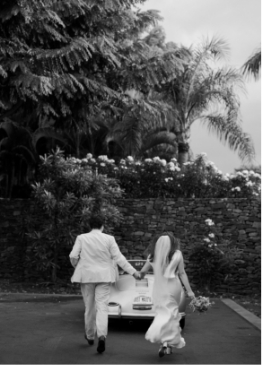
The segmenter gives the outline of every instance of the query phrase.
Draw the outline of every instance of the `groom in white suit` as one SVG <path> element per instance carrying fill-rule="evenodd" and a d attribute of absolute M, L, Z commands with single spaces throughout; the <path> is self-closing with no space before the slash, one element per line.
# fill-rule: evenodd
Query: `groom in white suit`
<path fill-rule="evenodd" d="M 105 351 L 105 342 L 108 330 L 108 310 L 107 306 L 109 301 L 111 283 L 116 282 L 116 273 L 114 263 L 115 262 L 125 271 L 137 279 L 140 279 L 140 275 L 133 266 L 129 264 L 125 257 L 121 253 L 114 237 L 103 233 L 104 224 L 104 220 L 102 216 L 95 216 L 90 219 L 89 223 L 91 232 L 77 236 L 74 246 L 69 256 L 71 263 L 75 268 L 74 274 L 71 279 L 72 282 L 80 283 L 85 307 L 85 337 L 90 345 L 94 344 L 95 335 L 97 331 L 98 343 L 97 351 L 101 353 Z"/>

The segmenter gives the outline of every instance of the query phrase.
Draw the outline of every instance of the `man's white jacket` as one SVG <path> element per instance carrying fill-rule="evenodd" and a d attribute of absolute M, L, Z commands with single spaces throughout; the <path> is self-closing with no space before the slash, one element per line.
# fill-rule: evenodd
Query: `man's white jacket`
<path fill-rule="evenodd" d="M 70 258 L 79 259 L 73 275 L 71 279 L 72 282 L 83 283 L 106 282 L 116 282 L 117 273 L 115 263 L 119 265 L 123 270 L 132 275 L 136 271 L 134 267 L 127 262 L 126 258 L 121 253 L 114 237 L 103 233 L 98 229 L 94 229 L 89 233 L 77 236 L 74 246 L 69 256 Z"/>

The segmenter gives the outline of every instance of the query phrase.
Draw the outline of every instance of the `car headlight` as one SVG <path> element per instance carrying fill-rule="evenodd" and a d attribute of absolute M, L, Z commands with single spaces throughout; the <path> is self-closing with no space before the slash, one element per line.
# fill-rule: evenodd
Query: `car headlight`
<path fill-rule="evenodd" d="M 122 308 L 120 304 L 116 302 L 109 302 L 108 305 L 108 309 L 109 313 L 115 314 L 119 314 L 117 315 L 121 316 Z"/>

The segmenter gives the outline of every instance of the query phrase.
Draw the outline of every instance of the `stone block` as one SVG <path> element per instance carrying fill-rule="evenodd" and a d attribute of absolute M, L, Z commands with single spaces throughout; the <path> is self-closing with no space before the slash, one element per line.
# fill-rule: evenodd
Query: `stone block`
<path fill-rule="evenodd" d="M 135 236 L 143 236 L 144 234 L 144 232 L 140 231 L 136 232 L 133 232 L 132 235 Z"/>

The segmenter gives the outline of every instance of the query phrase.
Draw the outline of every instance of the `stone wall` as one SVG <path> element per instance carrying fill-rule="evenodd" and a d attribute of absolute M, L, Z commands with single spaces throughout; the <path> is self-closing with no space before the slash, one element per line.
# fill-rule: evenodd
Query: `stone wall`
<path fill-rule="evenodd" d="M 236 293 L 253 293 L 260 290 L 261 256 L 261 202 L 257 200 L 231 198 L 229 199 L 199 199 L 157 200 L 153 199 L 141 200 L 125 200 L 119 201 L 118 205 L 125 218 L 123 223 L 116 233 L 116 239 L 124 255 L 133 258 L 144 258 L 149 244 L 153 236 L 165 230 L 172 231 L 181 241 L 181 247 L 185 260 L 187 273 L 192 283 L 197 282 L 192 266 L 188 259 L 193 244 L 202 241 L 205 236 L 205 219 L 210 218 L 215 222 L 217 228 L 224 238 L 236 244 L 243 252 L 241 259 L 235 260 L 233 275 L 220 285 L 218 290 Z"/>
<path fill-rule="evenodd" d="M 243 257 L 235 262 L 234 276 L 221 284 L 218 290 L 236 293 L 252 293 L 260 290 L 261 240 L 261 216 L 260 209 L 261 205 L 259 200 L 229 198 L 227 199 L 183 199 L 173 200 L 169 199 L 119 200 L 117 204 L 124 217 L 122 225 L 116 229 L 115 236 L 123 254 L 129 258 L 145 258 L 146 250 L 154 235 L 166 230 L 171 231 L 180 238 L 188 275 L 192 283 L 196 282 L 188 257 L 193 244 L 202 241 L 204 237 L 205 219 L 209 218 L 213 220 L 225 239 L 235 243 L 237 247 L 243 250 Z M 31 208 L 31 201 L 16 200 L 10 201 L 1 199 L 0 204 L 0 246 L 1 250 L 0 267 L 0 278 L 12 278 L 15 274 L 22 275 L 25 250 L 29 243 L 25 235 L 27 227 L 26 214 Z M 65 260 L 71 248 L 65 248 Z M 68 265 L 63 271 L 70 270 Z"/>

